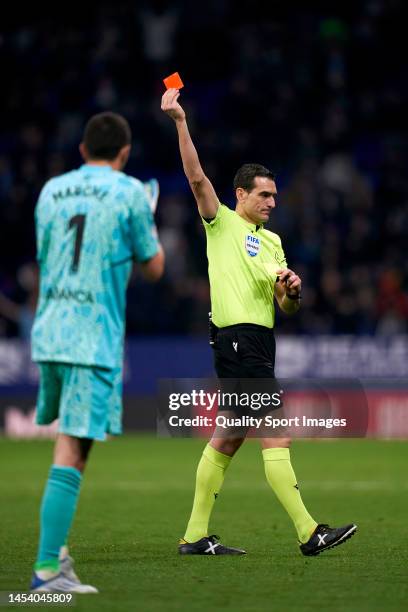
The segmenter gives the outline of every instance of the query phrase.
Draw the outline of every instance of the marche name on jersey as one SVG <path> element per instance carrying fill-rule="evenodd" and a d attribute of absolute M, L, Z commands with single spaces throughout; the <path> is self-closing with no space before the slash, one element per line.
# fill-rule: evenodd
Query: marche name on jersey
<path fill-rule="evenodd" d="M 52 196 L 55 202 L 71 197 L 77 197 L 79 196 L 88 197 L 92 196 L 101 201 L 109 194 L 109 190 L 101 188 L 100 186 L 92 185 L 78 185 L 74 186 L 69 186 L 64 189 L 61 189 L 52 193 Z"/>
<path fill-rule="evenodd" d="M 95 303 L 95 298 L 91 291 L 87 290 L 74 290 L 67 288 L 50 287 L 46 290 L 45 295 L 45 300 L 74 301 L 80 304 L 91 304 Z"/>

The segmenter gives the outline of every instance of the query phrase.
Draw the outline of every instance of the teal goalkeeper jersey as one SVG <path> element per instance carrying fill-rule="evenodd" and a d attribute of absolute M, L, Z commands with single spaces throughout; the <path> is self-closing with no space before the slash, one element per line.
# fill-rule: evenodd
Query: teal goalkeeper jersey
<path fill-rule="evenodd" d="M 121 172 L 114 171 L 110 166 L 84 165 L 78 169 L 47 181 L 41 193 L 35 210 L 37 246 L 37 257 L 40 268 L 40 295 L 32 335 L 32 358 L 36 362 L 53 361 L 112 368 L 121 364 L 123 355 L 126 291 L 133 261 L 145 262 L 158 253 L 158 241 L 153 217 L 141 182 Z"/>

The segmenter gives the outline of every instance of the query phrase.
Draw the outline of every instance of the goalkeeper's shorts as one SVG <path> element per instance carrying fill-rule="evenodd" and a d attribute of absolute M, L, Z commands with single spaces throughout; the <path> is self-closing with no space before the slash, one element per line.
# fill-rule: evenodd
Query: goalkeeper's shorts
<path fill-rule="evenodd" d="M 107 433 L 117 435 L 122 432 L 122 368 L 106 369 L 96 367 L 54 362 L 43 362 L 38 364 L 40 371 L 40 384 L 37 402 L 36 423 L 40 425 L 51 424 L 54 420 L 59 419 L 58 431 L 74 437 L 104 440 Z"/>

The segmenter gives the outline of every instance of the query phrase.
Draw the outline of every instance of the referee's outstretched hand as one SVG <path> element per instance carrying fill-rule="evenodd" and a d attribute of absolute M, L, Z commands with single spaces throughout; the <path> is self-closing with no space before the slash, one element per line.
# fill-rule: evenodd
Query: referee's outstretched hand
<path fill-rule="evenodd" d="M 286 268 L 287 269 L 279 269 L 275 272 L 279 278 L 278 283 L 280 287 L 284 290 L 287 295 L 296 296 L 300 294 L 301 290 L 301 280 L 299 276 L 295 274 L 295 272 L 291 270 Z"/>
<path fill-rule="evenodd" d="M 161 109 L 172 118 L 172 119 L 177 122 L 185 120 L 185 113 L 178 101 L 180 95 L 180 91 L 178 89 L 170 88 L 163 94 L 161 104 Z"/>

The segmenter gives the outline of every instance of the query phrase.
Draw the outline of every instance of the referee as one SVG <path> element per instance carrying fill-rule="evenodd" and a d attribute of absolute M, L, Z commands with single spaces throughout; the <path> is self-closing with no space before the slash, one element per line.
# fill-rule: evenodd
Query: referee
<path fill-rule="evenodd" d="M 274 296 L 282 311 L 289 315 L 297 312 L 300 306 L 301 280 L 287 265 L 279 236 L 263 228 L 275 206 L 276 187 L 274 174 L 260 164 L 246 164 L 239 169 L 234 179 L 234 187 L 237 201 L 235 212 L 220 203 L 211 183 L 204 173 L 189 133 L 184 110 L 178 102 L 180 90 L 170 89 L 163 94 L 161 108 L 175 121 L 183 167 L 196 201 L 206 231 L 211 299 L 212 321 L 218 330 L 214 346 L 216 372 L 219 379 L 274 378 L 275 342 L 273 333 L 274 319 Z M 208 534 L 208 525 L 212 509 L 222 485 L 225 473 L 234 455 L 244 441 L 246 432 L 238 436 L 231 428 L 230 435 L 214 435 L 205 448 L 197 469 L 195 496 L 191 515 L 184 538 L 179 543 L 179 554 L 245 554 L 245 550 L 223 546 L 216 536 Z M 289 448 L 290 438 L 261 438 L 262 450 L 267 480 L 294 523 L 301 551 L 305 555 L 315 555 L 345 541 L 355 533 L 356 527 L 353 523 L 336 529 L 315 521 L 304 506 L 290 460 Z"/>

